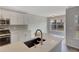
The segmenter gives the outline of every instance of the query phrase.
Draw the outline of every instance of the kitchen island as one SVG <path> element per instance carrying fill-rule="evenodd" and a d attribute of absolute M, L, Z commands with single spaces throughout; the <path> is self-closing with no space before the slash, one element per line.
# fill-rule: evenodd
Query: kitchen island
<path fill-rule="evenodd" d="M 61 45 L 62 39 L 60 38 L 55 37 L 50 34 L 46 34 L 48 35 L 44 35 L 43 37 L 46 41 L 43 42 L 43 45 L 39 44 L 35 46 L 37 47 L 34 46 L 30 48 L 27 47 L 24 43 L 25 42 L 19 42 L 10 44 L 3 46 L 0 47 L 0 52 L 61 52 Z"/>

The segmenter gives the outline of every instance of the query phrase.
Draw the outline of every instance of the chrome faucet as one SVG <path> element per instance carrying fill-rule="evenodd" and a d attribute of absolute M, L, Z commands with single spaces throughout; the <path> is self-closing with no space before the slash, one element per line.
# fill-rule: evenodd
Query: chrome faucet
<path fill-rule="evenodd" d="M 37 32 L 40 31 L 41 35 L 41 41 L 40 42 L 42 46 L 43 44 L 43 38 L 42 40 L 43 35 L 42 31 L 39 29 L 37 29 L 35 33 L 35 36 L 37 36 Z"/>

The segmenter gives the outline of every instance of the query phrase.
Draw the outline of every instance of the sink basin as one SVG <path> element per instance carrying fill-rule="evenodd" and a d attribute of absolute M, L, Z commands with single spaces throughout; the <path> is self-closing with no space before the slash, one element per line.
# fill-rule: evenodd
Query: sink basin
<path fill-rule="evenodd" d="M 24 42 L 25 45 L 30 48 L 38 44 L 39 44 L 39 43 L 41 40 L 41 38 L 35 38 L 35 39 Z M 42 40 L 45 41 L 45 39 Z"/>

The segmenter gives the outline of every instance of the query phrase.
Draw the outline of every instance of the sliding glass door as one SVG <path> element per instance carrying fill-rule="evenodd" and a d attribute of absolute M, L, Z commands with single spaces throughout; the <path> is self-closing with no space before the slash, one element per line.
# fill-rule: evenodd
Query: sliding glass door
<path fill-rule="evenodd" d="M 64 17 L 65 17 L 64 15 L 62 20 L 62 18 L 58 18 L 54 19 L 55 18 L 49 18 L 48 25 L 49 23 L 48 28 L 49 28 L 48 31 L 53 34 L 59 36 L 63 36 L 64 38 L 64 19 L 65 21 Z"/>

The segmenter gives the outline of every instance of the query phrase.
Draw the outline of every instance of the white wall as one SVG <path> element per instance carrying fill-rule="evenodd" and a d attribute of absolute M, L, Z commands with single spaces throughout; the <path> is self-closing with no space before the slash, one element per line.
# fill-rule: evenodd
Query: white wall
<path fill-rule="evenodd" d="M 41 29 L 43 33 L 47 33 L 47 18 L 45 17 L 33 15 L 29 15 L 29 21 L 27 22 L 29 22 L 28 26 L 28 30 L 31 30 L 31 36 L 33 39 L 34 36 L 34 32 L 35 34 L 36 29 Z"/>

